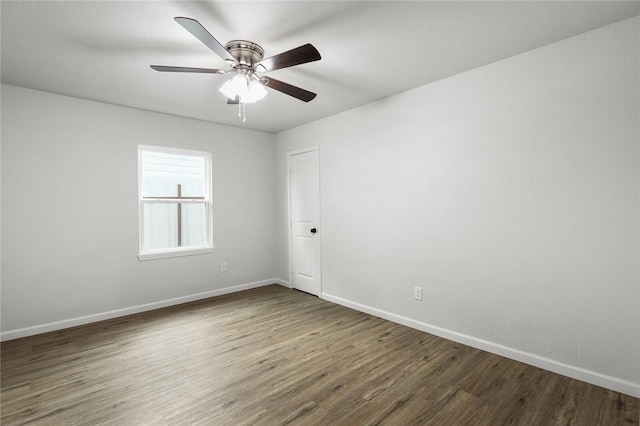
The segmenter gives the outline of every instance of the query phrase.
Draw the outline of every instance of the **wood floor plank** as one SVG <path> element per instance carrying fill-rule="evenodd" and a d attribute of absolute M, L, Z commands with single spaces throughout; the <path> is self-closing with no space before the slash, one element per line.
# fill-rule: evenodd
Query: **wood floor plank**
<path fill-rule="evenodd" d="M 189 425 L 374 425 L 510 424 L 531 425 L 562 424 L 597 425 L 638 425 L 640 408 L 638 399 L 529 366 L 336 305 L 309 295 L 274 285 L 186 304 L 6 342 L 0 343 L 0 424 L 5 425 L 127 425 L 150 424 Z"/>

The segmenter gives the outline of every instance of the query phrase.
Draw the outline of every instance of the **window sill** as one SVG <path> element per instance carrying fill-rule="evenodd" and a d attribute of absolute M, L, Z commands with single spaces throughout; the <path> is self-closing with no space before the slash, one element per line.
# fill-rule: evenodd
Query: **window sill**
<path fill-rule="evenodd" d="M 168 258 L 196 255 L 206 254 L 214 252 L 214 247 L 202 247 L 200 248 L 194 248 L 176 249 L 168 251 L 161 251 L 145 252 L 141 253 L 137 256 L 140 261 L 154 260 Z"/>

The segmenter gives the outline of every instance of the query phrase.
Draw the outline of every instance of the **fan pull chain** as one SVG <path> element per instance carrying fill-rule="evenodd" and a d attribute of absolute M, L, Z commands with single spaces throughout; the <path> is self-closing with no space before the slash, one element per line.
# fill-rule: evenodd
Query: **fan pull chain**
<path fill-rule="evenodd" d="M 240 102 L 239 104 L 238 117 L 241 118 L 243 123 L 246 122 L 246 108 L 245 103 Z"/>

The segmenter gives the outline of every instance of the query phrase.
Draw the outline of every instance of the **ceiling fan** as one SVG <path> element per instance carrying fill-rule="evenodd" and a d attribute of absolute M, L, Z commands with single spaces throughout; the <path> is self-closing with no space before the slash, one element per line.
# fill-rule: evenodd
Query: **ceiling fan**
<path fill-rule="evenodd" d="M 320 54 L 314 46 L 307 44 L 265 59 L 263 48 L 254 42 L 243 40 L 232 40 L 224 46 L 216 39 L 195 19 L 184 17 L 174 17 L 176 21 L 211 50 L 227 62 L 231 68 L 227 70 L 204 68 L 150 65 L 152 69 L 162 72 L 177 72 L 223 74 L 233 74 L 232 78 L 226 81 L 220 89 L 228 98 L 227 104 L 239 104 L 243 107 L 247 103 L 253 103 L 263 98 L 266 94 L 265 86 L 306 102 L 313 100 L 317 94 L 270 77 L 261 76 L 257 73 L 267 72 L 320 60 Z"/>

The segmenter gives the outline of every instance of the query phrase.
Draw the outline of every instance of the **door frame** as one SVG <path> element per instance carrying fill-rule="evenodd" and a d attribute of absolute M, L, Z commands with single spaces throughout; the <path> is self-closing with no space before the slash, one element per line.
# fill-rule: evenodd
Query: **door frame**
<path fill-rule="evenodd" d="M 288 267 L 289 287 L 293 289 L 293 255 L 292 251 L 293 243 L 291 204 L 291 161 L 293 156 L 309 152 L 316 152 L 318 180 L 317 203 L 318 208 L 317 215 L 317 227 L 321 230 L 316 234 L 317 246 L 318 278 L 320 291 L 317 297 L 322 297 L 322 266 L 321 243 L 322 229 L 320 212 L 321 208 L 320 203 L 320 178 L 319 155 L 319 145 L 313 145 L 305 148 L 287 151 L 287 168 L 286 172 L 287 186 L 287 222 L 288 244 Z"/>

